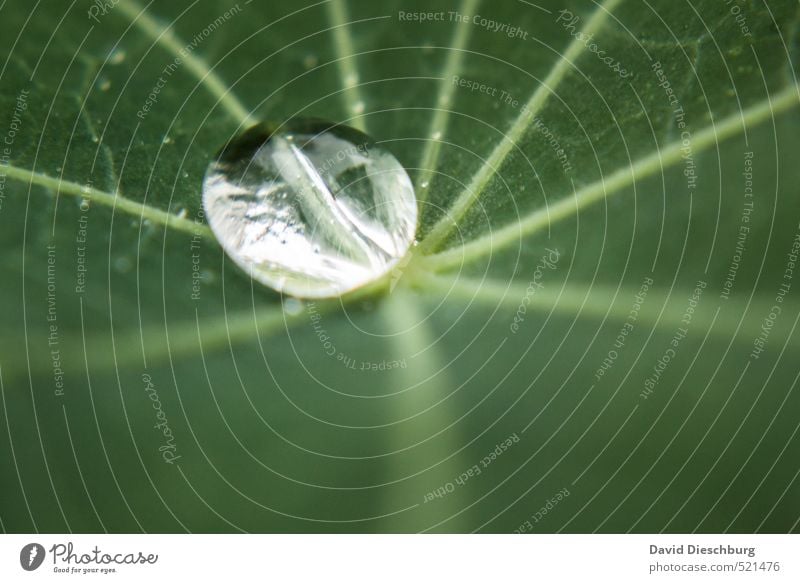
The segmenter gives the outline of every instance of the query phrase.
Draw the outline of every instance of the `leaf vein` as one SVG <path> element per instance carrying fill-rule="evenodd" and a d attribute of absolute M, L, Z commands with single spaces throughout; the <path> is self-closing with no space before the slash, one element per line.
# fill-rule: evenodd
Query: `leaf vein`
<path fill-rule="evenodd" d="M 217 72 L 191 50 L 187 49 L 187 44 L 182 42 L 169 26 L 163 25 L 135 0 L 120 0 L 118 6 L 122 13 L 132 21 L 134 25 L 155 42 L 161 45 L 182 62 L 208 89 L 219 101 L 220 105 L 243 125 L 247 125 L 253 120 L 248 110 L 238 98 L 222 80 Z"/>
<path fill-rule="evenodd" d="M 343 0 L 332 0 L 327 5 L 328 13 L 333 25 L 333 43 L 334 49 L 338 56 L 337 63 L 345 90 L 342 95 L 349 115 L 356 116 L 361 116 L 364 109 L 364 102 L 361 96 L 359 86 L 360 77 L 355 62 L 353 41 L 349 26 L 352 24 L 349 20 L 347 9 Z M 355 117 L 349 123 L 361 131 L 366 131 L 366 125 L 362 117 Z"/>
<path fill-rule="evenodd" d="M 210 240 L 216 240 L 208 227 L 192 220 L 176 216 L 170 213 L 125 197 L 119 194 L 110 193 L 96 188 L 49 176 L 11 165 L 1 164 L 0 170 L 5 176 L 25 183 L 38 185 L 58 193 L 84 197 L 93 202 L 119 210 L 163 226 L 194 235 L 198 234 Z"/>
<path fill-rule="evenodd" d="M 505 136 L 496 146 L 488 158 L 472 178 L 466 189 L 459 195 L 448 213 L 436 223 L 421 244 L 421 252 L 429 252 L 436 248 L 447 236 L 458 222 L 477 200 L 512 149 L 521 139 L 538 113 L 573 66 L 573 61 L 577 59 L 585 49 L 584 42 L 576 37 L 570 43 L 565 51 L 525 105 Z M 606 0 L 595 11 L 582 30 L 585 36 L 594 33 L 605 23 L 610 13 L 622 0 Z"/>
<path fill-rule="evenodd" d="M 440 270 L 479 258 L 506 247 L 527 235 L 531 235 L 577 213 L 583 208 L 619 192 L 634 182 L 655 174 L 660 170 L 674 165 L 682 159 L 682 141 L 676 140 L 664 148 L 639 159 L 628 167 L 622 168 L 576 191 L 574 197 L 564 198 L 545 208 L 535 210 L 517 222 L 506 225 L 468 243 L 425 257 L 420 261 L 435 270 Z M 757 104 L 733 114 L 694 133 L 692 139 L 692 149 L 695 154 L 742 132 L 749 126 L 762 122 L 781 112 L 800 104 L 800 86 L 795 85 L 787 88 Z"/>
<path fill-rule="evenodd" d="M 420 164 L 421 170 L 417 180 L 418 201 L 422 202 L 426 200 L 431 179 L 435 173 L 442 145 L 441 138 L 445 135 L 448 126 L 451 102 L 456 85 L 451 81 L 457 72 L 461 70 L 464 53 L 463 49 L 467 45 L 472 27 L 469 23 L 458 23 L 454 32 L 452 45 L 443 69 L 442 80 L 436 102 L 436 108 L 432 117 L 430 129 L 427 136 L 428 141 L 423 151 Z M 474 13 L 481 0 L 463 0 L 459 10 L 461 14 L 470 15 Z"/>

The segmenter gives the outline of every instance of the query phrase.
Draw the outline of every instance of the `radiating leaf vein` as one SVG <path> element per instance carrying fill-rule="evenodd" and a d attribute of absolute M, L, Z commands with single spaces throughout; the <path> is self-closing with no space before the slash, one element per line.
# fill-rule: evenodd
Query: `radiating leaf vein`
<path fill-rule="evenodd" d="M 441 270 L 474 260 L 505 248 L 526 236 L 531 235 L 577 213 L 583 208 L 619 192 L 636 181 L 655 174 L 663 169 L 676 164 L 682 160 L 682 141 L 676 141 L 634 162 L 630 165 L 577 190 L 573 197 L 566 197 L 551 205 L 534 211 L 518 221 L 500 228 L 467 243 L 421 259 L 421 263 L 435 270 Z M 790 86 L 752 106 L 725 118 L 718 123 L 713 123 L 692 134 L 692 150 L 696 154 L 740 133 L 747 128 L 772 118 L 776 114 L 800 104 L 800 86 Z"/>
<path fill-rule="evenodd" d="M 573 61 L 578 58 L 585 49 L 584 42 L 576 37 L 530 98 L 507 133 L 470 181 L 467 187 L 458 197 L 447 214 L 436 223 L 421 244 L 421 251 L 425 253 L 433 251 L 438 247 L 479 197 L 513 148 L 519 143 L 537 114 L 542 108 L 550 96 L 573 67 Z M 584 35 L 594 34 L 604 25 L 610 13 L 622 0 L 606 0 L 596 10 L 583 29 Z"/>

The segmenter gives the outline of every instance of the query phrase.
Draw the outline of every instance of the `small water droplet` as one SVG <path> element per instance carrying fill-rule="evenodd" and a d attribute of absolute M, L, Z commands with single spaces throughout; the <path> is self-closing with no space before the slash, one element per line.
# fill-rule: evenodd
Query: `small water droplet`
<path fill-rule="evenodd" d="M 121 49 L 117 49 L 112 52 L 109 58 L 109 63 L 117 65 L 125 61 L 126 57 L 126 51 Z"/>
<path fill-rule="evenodd" d="M 423 188 L 428 188 L 429 186 L 429 181 L 426 180 L 422 182 L 420 186 Z"/>
<path fill-rule="evenodd" d="M 132 267 L 133 263 L 129 258 L 125 257 L 119 257 L 114 260 L 114 266 L 117 271 L 122 273 L 126 273 L 130 271 Z"/>
<path fill-rule="evenodd" d="M 437 141 L 441 139 L 442 135 L 442 133 L 441 131 L 437 131 L 432 134 L 432 139 Z"/>
<path fill-rule="evenodd" d="M 135 227 L 140 230 L 140 235 L 142 242 L 150 241 L 154 235 L 158 232 L 158 230 L 152 220 L 145 218 L 140 223 L 138 219 L 134 219 L 135 223 Z"/>
<path fill-rule="evenodd" d="M 303 60 L 303 66 L 307 69 L 312 69 L 318 64 L 319 60 L 317 55 L 313 54 L 307 54 Z"/>
<path fill-rule="evenodd" d="M 363 113 L 365 109 L 365 104 L 361 101 L 356 102 L 353 107 L 353 112 L 356 114 L 361 114 Z"/>
<path fill-rule="evenodd" d="M 391 153 L 375 144 L 363 133 L 345 126 L 314 120 L 297 119 L 281 125 L 259 124 L 230 142 L 209 166 L 203 182 L 203 205 L 210 227 L 229 256 L 255 279 L 282 292 L 298 297 L 320 298 L 340 295 L 386 275 L 405 254 L 414 237 L 417 218 L 417 204 L 412 184 L 405 170 Z"/>
<path fill-rule="evenodd" d="M 176 216 L 181 219 L 185 219 L 188 215 L 188 212 L 186 208 L 182 207 L 180 207 L 177 212 Z"/>
<path fill-rule="evenodd" d="M 200 273 L 201 283 L 209 285 L 215 283 L 217 279 L 217 274 L 213 271 L 207 269 L 203 269 Z"/>
<path fill-rule="evenodd" d="M 162 140 L 162 144 L 167 145 L 174 143 L 174 140 L 169 136 L 165 136 Z"/>
<path fill-rule="evenodd" d="M 102 91 L 104 91 L 104 92 L 109 90 L 111 86 L 111 81 L 105 78 L 103 78 L 99 80 L 98 88 Z"/>
<path fill-rule="evenodd" d="M 297 299 L 293 298 L 287 298 L 283 303 L 283 308 L 285 313 L 290 316 L 295 316 L 301 313 L 303 309 L 303 305 L 301 301 Z"/>

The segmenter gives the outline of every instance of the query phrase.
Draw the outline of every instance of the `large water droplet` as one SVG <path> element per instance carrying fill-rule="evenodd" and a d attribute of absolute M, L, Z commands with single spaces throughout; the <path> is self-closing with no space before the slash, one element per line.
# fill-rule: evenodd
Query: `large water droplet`
<path fill-rule="evenodd" d="M 229 256 L 255 279 L 279 291 L 300 297 L 317 298 L 336 296 L 382 277 L 404 256 L 413 240 L 417 218 L 417 204 L 412 184 L 405 170 L 391 153 L 374 144 L 368 136 L 352 128 L 316 120 L 294 120 L 277 127 L 261 123 L 230 142 L 209 166 L 203 183 L 203 202 L 209 225 Z"/>

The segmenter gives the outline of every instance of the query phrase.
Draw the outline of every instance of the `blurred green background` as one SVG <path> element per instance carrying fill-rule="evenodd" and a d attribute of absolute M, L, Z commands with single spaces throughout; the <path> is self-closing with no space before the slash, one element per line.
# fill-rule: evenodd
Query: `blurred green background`
<path fill-rule="evenodd" d="M 800 517 L 798 343 L 800 275 L 795 266 L 799 228 L 798 3 L 779 1 L 435 2 L 396 0 L 137 2 L 8 2 L 0 6 L 1 83 L 0 238 L 3 250 L 0 322 L 0 525 L 5 532 L 596 532 L 797 532 Z M 255 119 L 282 121 L 295 116 L 319 117 L 363 128 L 407 167 L 421 199 L 420 244 L 394 290 L 299 305 L 249 280 L 201 227 L 201 181 L 207 165 L 221 145 Z"/>

